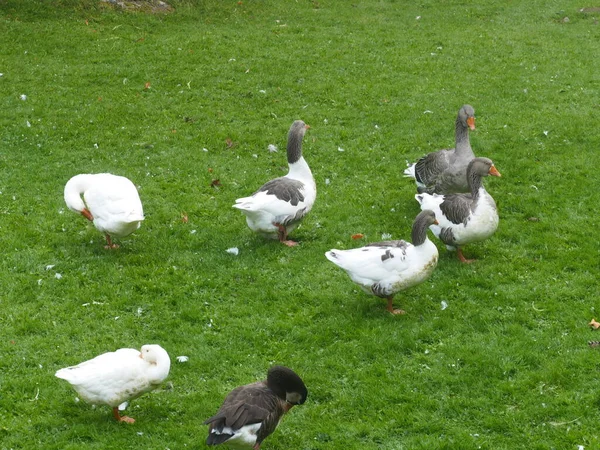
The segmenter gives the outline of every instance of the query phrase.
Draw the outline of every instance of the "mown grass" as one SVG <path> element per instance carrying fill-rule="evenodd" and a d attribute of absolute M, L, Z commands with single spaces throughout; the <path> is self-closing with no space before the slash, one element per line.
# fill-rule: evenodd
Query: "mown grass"
<path fill-rule="evenodd" d="M 0 1 L 0 130 L 0 243 L 3 249 L 0 274 L 0 435 L 3 448 L 204 448 L 204 419 L 214 413 L 226 393 L 235 386 L 262 378 L 273 362 L 294 367 L 309 387 L 308 403 L 293 410 L 264 446 L 273 449 L 510 449 L 599 448 L 598 354 L 586 344 L 595 337 L 586 325 L 597 313 L 598 246 L 593 231 L 600 138 L 597 122 L 600 80 L 594 56 L 600 32 L 597 13 L 582 13 L 578 2 L 368 2 L 176 1 L 173 14 L 126 13 L 92 1 Z M 430 280 L 396 299 L 408 315 L 391 318 L 380 300 L 365 295 L 322 255 L 331 248 L 351 248 L 388 234 L 407 239 L 418 208 L 412 184 L 401 176 L 406 161 L 452 144 L 455 113 L 464 102 L 476 107 L 477 130 L 470 135 L 475 153 L 491 157 L 504 177 L 485 182 L 500 207 L 500 228 L 492 239 L 464 250 L 480 261 L 465 267 L 440 245 L 440 265 Z M 53 372 L 106 351 L 154 342 L 163 345 L 172 356 L 189 355 L 189 363 L 174 363 L 167 383 L 161 390 L 134 401 L 129 412 L 138 421 L 132 426 L 116 425 L 107 408 L 95 409 L 74 401 L 75 393 Z M 319 187 L 316 206 L 293 237 L 302 243 L 292 250 L 253 235 L 232 203 L 270 178 L 285 173 L 285 137 L 291 122 L 299 117 L 311 125 L 303 146 Z M 147 220 L 116 252 L 104 251 L 100 234 L 63 205 L 62 186 L 75 173 L 105 171 L 128 176 L 139 186 Z M 355 232 L 366 235 L 362 242 L 350 239 Z M 279 152 L 269 153 L 267 144 L 277 144 Z M 238 257 L 224 251 L 238 246 Z"/>

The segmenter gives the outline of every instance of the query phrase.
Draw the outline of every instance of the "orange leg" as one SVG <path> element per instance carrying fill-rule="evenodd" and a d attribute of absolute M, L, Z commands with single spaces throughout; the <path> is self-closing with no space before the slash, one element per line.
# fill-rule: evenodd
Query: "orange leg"
<path fill-rule="evenodd" d="M 459 247 L 457 250 L 457 255 L 459 259 L 462 263 L 466 263 L 469 264 L 475 261 L 475 259 L 466 259 L 462 252 L 462 249 Z"/>
<path fill-rule="evenodd" d="M 298 243 L 294 241 L 290 240 L 287 239 L 287 230 L 284 225 L 279 224 L 275 224 L 278 228 L 278 238 L 280 242 L 288 246 L 288 247 L 292 247 L 298 245 Z"/>
<path fill-rule="evenodd" d="M 402 315 L 407 313 L 404 310 L 400 309 L 394 309 L 393 304 L 393 296 L 389 296 L 388 298 L 387 296 L 387 311 L 394 315 Z"/>
<path fill-rule="evenodd" d="M 107 243 L 107 245 L 103 248 L 108 249 L 115 249 L 119 248 L 119 245 L 115 243 L 113 243 L 109 235 L 107 234 L 105 235 Z"/>
<path fill-rule="evenodd" d="M 116 420 L 120 422 L 124 422 L 129 423 L 131 424 L 135 422 L 135 419 L 132 418 L 127 416 L 121 416 L 119 412 L 118 407 L 114 407 L 113 410 L 113 414 Z"/>

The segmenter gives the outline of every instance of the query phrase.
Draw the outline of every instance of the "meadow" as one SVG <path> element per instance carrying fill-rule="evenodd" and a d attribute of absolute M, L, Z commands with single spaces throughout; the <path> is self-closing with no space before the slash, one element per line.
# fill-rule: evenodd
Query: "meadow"
<path fill-rule="evenodd" d="M 213 414 L 231 388 L 264 378 L 271 364 L 289 365 L 303 378 L 310 392 L 306 403 L 291 410 L 263 449 L 600 449 L 599 351 L 587 343 L 600 338 L 587 324 L 596 317 L 599 250 L 592 219 L 600 200 L 597 152 L 600 148 L 599 8 L 575 1 L 342 0 L 173 0 L 171 12 L 131 11 L 93 0 L 0 0 L 0 393 L 0 449 L 204 449 L 207 430 L 202 421 Z M 453 146 L 455 114 L 465 102 L 475 107 L 477 128 L 470 135 L 474 153 L 491 158 L 503 177 L 484 180 L 499 209 L 500 225 L 492 239 L 465 247 L 465 255 L 478 261 L 466 266 L 438 242 L 440 261 L 430 280 L 396 297 L 395 304 L 408 314 L 394 317 L 385 311 L 385 302 L 364 293 L 323 256 L 328 249 L 357 247 L 390 236 L 409 240 L 411 223 L 419 211 L 413 182 L 401 176 L 406 164 L 431 151 Z M 85 405 L 54 371 L 121 347 L 138 348 L 145 343 L 160 343 L 172 357 L 171 373 L 162 388 L 133 401 L 128 410 L 136 424 L 115 423 L 109 408 Z M 293 120 L 301 119 L 311 126 L 304 139 L 304 154 L 317 182 L 317 199 L 313 210 L 291 237 L 301 243 L 292 249 L 253 234 L 232 204 L 272 178 L 286 174 L 285 139 Z M 128 176 L 138 187 L 146 215 L 143 225 L 114 252 L 103 249 L 103 235 L 63 204 L 63 186 L 73 174 L 103 172 Z"/>

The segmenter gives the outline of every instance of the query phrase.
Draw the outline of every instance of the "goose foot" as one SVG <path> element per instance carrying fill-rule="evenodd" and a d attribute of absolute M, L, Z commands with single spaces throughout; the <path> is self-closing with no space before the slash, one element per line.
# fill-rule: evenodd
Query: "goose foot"
<path fill-rule="evenodd" d="M 123 422 L 131 424 L 135 422 L 135 419 L 132 418 L 127 416 L 121 416 L 119 412 L 118 407 L 114 407 L 113 410 L 113 414 L 116 420 L 120 422 Z"/>
<path fill-rule="evenodd" d="M 395 309 L 393 306 L 393 299 L 392 297 L 388 297 L 387 300 L 388 301 L 386 309 L 387 309 L 387 311 L 394 315 L 403 315 L 407 313 L 404 310 L 400 309 Z"/>
<path fill-rule="evenodd" d="M 466 259 L 462 252 L 462 249 L 458 248 L 457 251 L 457 255 L 460 261 L 463 263 L 469 264 L 477 260 L 474 259 Z"/>
<path fill-rule="evenodd" d="M 108 250 L 111 249 L 118 249 L 119 247 L 119 245 L 115 243 L 113 243 L 109 235 L 107 233 L 106 236 L 107 245 L 104 246 L 104 248 Z"/>
<path fill-rule="evenodd" d="M 278 230 L 277 234 L 279 241 L 289 247 L 292 247 L 298 245 L 298 243 L 294 241 L 290 240 L 287 239 L 287 230 L 285 226 L 277 223 L 276 222 L 275 226 L 277 226 Z"/>

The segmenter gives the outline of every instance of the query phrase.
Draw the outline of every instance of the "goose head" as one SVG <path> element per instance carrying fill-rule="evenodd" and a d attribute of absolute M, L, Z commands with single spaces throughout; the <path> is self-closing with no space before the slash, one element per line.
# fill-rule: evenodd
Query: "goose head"
<path fill-rule="evenodd" d="M 460 122 L 465 129 L 468 127 L 469 129 L 474 130 L 475 128 L 475 116 L 474 108 L 470 105 L 466 104 L 461 107 L 458 114 L 458 118 Z"/>
<path fill-rule="evenodd" d="M 283 366 L 274 366 L 269 369 L 267 377 L 267 385 L 278 397 L 287 402 L 287 410 L 291 409 L 292 406 L 303 404 L 306 400 L 308 393 L 307 389 L 303 381 L 295 372 L 288 368 Z"/>

